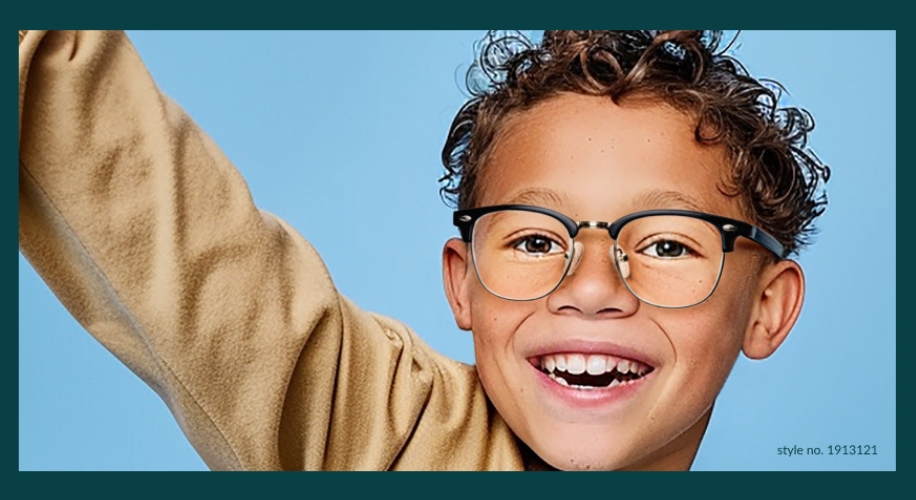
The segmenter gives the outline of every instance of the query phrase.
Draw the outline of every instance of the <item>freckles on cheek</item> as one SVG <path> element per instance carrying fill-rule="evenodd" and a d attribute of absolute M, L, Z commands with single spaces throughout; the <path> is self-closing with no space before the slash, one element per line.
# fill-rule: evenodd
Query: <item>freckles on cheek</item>
<path fill-rule="evenodd" d="M 672 408 L 666 408 L 666 412 L 675 412 L 685 425 L 692 425 L 701 414 L 709 409 L 725 382 L 738 353 L 731 339 L 730 322 L 723 320 L 722 316 L 713 316 L 713 311 L 692 311 L 693 314 L 682 314 L 688 311 L 680 310 L 681 314 L 670 317 L 664 322 L 658 321 L 663 327 L 674 354 L 669 381 L 673 384 L 666 389 L 676 396 L 677 404 Z M 714 313 L 722 314 L 722 310 Z"/>
<path fill-rule="evenodd" d="M 487 346 L 494 347 L 505 347 L 511 340 L 512 335 L 517 326 L 512 324 L 510 319 L 504 316 L 498 314 L 494 314 L 485 318 L 484 325 L 485 332 L 481 339 Z"/>
<path fill-rule="evenodd" d="M 533 302 L 514 302 L 496 297 L 484 290 L 473 290 L 471 297 L 472 308 L 471 312 L 472 330 L 476 349 L 480 355 L 495 359 L 503 359 L 507 357 L 511 357 L 514 352 L 513 346 L 517 337 L 524 334 L 534 324 L 528 320 L 543 307 L 543 303 Z"/>
<path fill-rule="evenodd" d="M 660 322 L 674 354 L 675 362 L 691 369 L 708 370 L 712 367 L 731 366 L 740 348 L 741 331 L 737 330 L 734 321 L 727 319 L 729 315 L 723 312 L 698 310 L 689 315 L 683 314 L 664 322 Z"/>
<path fill-rule="evenodd" d="M 493 350 L 505 345 L 508 336 L 506 320 L 497 313 L 492 313 L 479 316 L 473 319 L 473 334 L 475 346 L 478 350 L 492 355 Z"/>
<path fill-rule="evenodd" d="M 723 311 L 715 310 L 685 323 L 685 337 L 679 353 L 682 362 L 700 383 L 695 384 L 691 389 L 697 392 L 696 396 L 704 400 L 710 400 L 716 396 L 727 378 L 740 352 L 742 333 L 737 327 L 734 316 Z"/>

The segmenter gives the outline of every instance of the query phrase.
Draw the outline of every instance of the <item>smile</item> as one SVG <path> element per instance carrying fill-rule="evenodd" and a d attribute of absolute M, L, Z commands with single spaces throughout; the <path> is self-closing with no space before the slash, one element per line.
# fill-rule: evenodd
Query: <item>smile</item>
<path fill-rule="evenodd" d="M 577 389 L 590 390 L 615 387 L 619 385 L 627 385 L 645 376 L 653 371 L 653 367 L 634 360 L 599 354 L 564 353 L 540 356 L 536 366 L 551 379 L 560 385 Z"/>

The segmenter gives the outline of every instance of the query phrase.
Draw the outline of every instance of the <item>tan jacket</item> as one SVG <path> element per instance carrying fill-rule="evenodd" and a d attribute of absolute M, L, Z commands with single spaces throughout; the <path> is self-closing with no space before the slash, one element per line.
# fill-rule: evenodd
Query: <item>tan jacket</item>
<path fill-rule="evenodd" d="M 545 466 L 514 435 L 487 400 L 474 368 L 438 355 L 400 322 L 362 311 L 337 292 L 318 254 L 297 232 L 275 216 L 257 210 L 243 180 L 220 150 L 177 105 L 159 91 L 125 34 L 112 32 L 30 32 L 19 35 L 19 239 L 21 251 L 77 320 L 160 395 L 199 454 L 211 469 L 525 469 Z"/>

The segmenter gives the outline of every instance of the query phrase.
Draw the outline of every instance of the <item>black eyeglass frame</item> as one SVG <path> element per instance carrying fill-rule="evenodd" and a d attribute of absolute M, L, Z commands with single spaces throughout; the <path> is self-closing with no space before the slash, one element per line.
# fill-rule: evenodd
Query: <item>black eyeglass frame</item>
<path fill-rule="evenodd" d="M 471 243 L 474 225 L 479 218 L 490 213 L 509 210 L 533 212 L 549 216 L 561 222 L 568 232 L 571 239 L 574 239 L 581 228 L 591 228 L 606 229 L 610 237 L 616 242 L 623 227 L 630 222 L 642 218 L 653 216 L 683 216 L 699 219 L 710 223 L 719 230 L 722 240 L 722 249 L 724 253 L 733 252 L 737 237 L 744 237 L 758 244 L 772 253 L 781 260 L 786 258 L 787 252 L 782 244 L 772 236 L 754 225 L 735 219 L 697 211 L 664 209 L 641 211 L 624 216 L 611 223 L 600 221 L 576 221 L 559 212 L 542 207 L 529 205 L 507 204 L 460 210 L 453 212 L 453 223 L 458 228 L 464 243 Z M 640 300 L 649 304 L 669 308 L 677 308 L 690 307 L 706 300 L 714 292 L 719 279 L 707 297 L 697 303 L 686 306 L 663 306 L 646 301 L 637 295 L 624 280 L 626 287 Z M 568 270 L 568 264 L 563 277 L 552 290 L 541 296 L 531 299 L 515 299 L 502 296 L 490 290 L 495 295 L 509 300 L 524 301 L 536 300 L 552 293 L 562 282 Z M 619 265 L 615 260 L 615 266 L 620 273 Z M 719 274 L 721 278 L 721 264 Z"/>

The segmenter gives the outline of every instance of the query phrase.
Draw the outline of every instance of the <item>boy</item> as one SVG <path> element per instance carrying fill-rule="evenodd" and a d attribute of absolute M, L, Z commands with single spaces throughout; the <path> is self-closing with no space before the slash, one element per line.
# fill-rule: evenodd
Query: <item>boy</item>
<path fill-rule="evenodd" d="M 594 65 L 573 88 L 547 87 L 541 96 L 503 97 L 511 109 L 490 114 L 490 132 L 463 133 L 472 119 L 461 113 L 446 148 L 447 166 L 465 182 L 450 186 L 463 209 L 514 204 L 545 207 L 584 224 L 574 241 L 554 214 L 516 210 L 560 228 L 547 235 L 526 219 L 525 236 L 509 248 L 530 260 L 524 272 L 510 276 L 502 264 L 488 278 L 486 224 L 510 221 L 516 212 L 466 213 L 465 241 L 449 241 L 444 252 L 446 288 L 459 327 L 473 329 L 484 398 L 474 371 L 436 357 L 399 324 L 360 312 L 336 294 L 311 251 L 287 226 L 252 211 L 240 181 L 180 112 L 160 99 L 148 82 L 102 76 L 103 86 L 77 73 L 74 80 L 54 83 L 71 96 L 42 94 L 52 78 L 72 78 L 52 65 L 30 68 L 22 106 L 21 246 L 75 315 L 163 396 L 202 455 L 214 468 L 688 468 L 698 445 L 713 401 L 741 347 L 752 357 L 765 357 L 779 345 L 797 316 L 802 294 L 801 270 L 781 256 L 819 209 L 806 187 L 782 186 L 801 201 L 786 213 L 804 215 L 781 234 L 781 248 L 764 237 L 752 243 L 740 237 L 726 259 L 689 244 L 668 225 L 653 249 L 619 243 L 644 221 L 690 221 L 706 231 L 728 231 L 694 215 L 673 214 L 630 221 L 613 235 L 596 223 L 651 209 L 688 209 L 736 218 L 732 226 L 780 211 L 786 196 L 766 190 L 753 208 L 722 191 L 760 185 L 749 178 L 719 190 L 727 164 L 742 162 L 740 148 L 725 154 L 715 122 L 696 130 L 685 110 L 696 96 L 683 91 L 679 108 L 640 88 L 609 103 L 587 94 L 612 91 L 615 60 L 570 33 L 548 35 L 571 69 L 578 61 Z M 625 53 L 641 43 L 664 55 L 656 67 L 616 61 L 629 77 L 688 60 L 701 43 L 694 33 L 601 41 Z M 86 47 L 89 61 L 106 61 L 132 76 L 142 71 L 119 37 L 90 35 L 74 45 L 63 36 L 48 38 L 41 49 L 50 52 Z M 75 122 L 50 131 L 37 127 L 38 118 L 54 106 L 55 97 L 78 103 L 90 84 L 97 101 L 69 116 Z M 615 368 L 606 371 L 620 386 L 596 390 L 589 380 L 569 384 L 580 368 L 558 369 L 557 364 L 591 364 L 615 360 Z M 638 262 L 648 250 L 661 260 L 718 262 L 719 268 L 702 265 L 695 281 Z M 534 273 L 531 266 L 561 261 L 561 272 Z M 132 115 L 123 109 L 125 102 L 142 101 L 145 115 Z M 232 292 L 240 285 L 258 288 L 260 298 Z M 97 115 L 116 123 L 82 126 Z M 89 172 L 83 180 L 72 178 L 81 165 Z M 811 170 L 814 186 L 821 170 L 815 161 Z M 687 173 L 678 163 L 686 160 L 696 167 Z M 24 95 L 20 51 L 20 99 Z M 69 161 L 55 166 L 54 154 Z"/>

